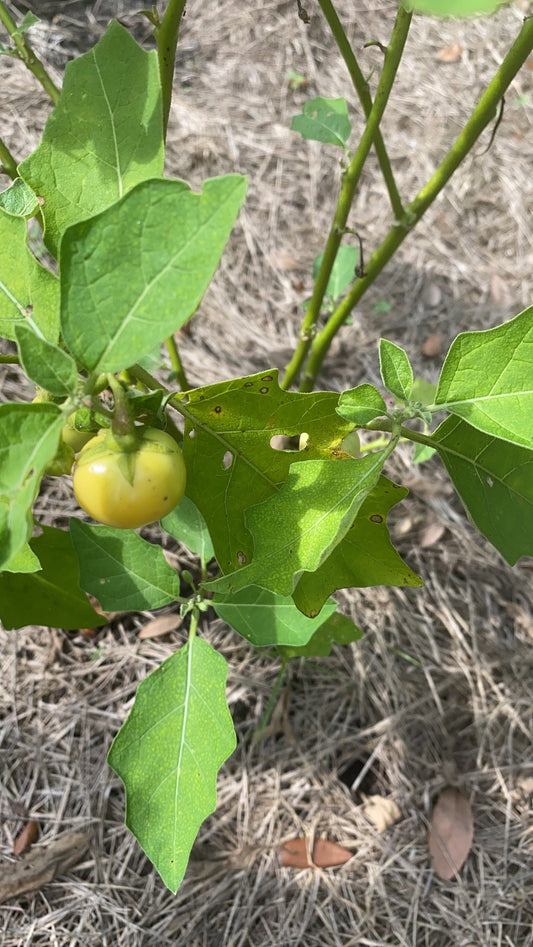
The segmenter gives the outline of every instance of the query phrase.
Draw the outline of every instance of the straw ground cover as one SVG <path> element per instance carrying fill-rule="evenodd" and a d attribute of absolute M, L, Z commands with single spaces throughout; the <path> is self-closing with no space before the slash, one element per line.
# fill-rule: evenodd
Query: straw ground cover
<path fill-rule="evenodd" d="M 393 532 L 403 556 L 427 583 L 423 591 L 367 590 L 341 596 L 346 610 L 367 632 L 364 640 L 323 660 L 293 666 L 270 727 L 261 743 L 253 740 L 277 674 L 270 657 L 252 653 L 237 636 L 212 619 L 203 632 L 230 662 L 229 699 L 241 744 L 221 773 L 218 813 L 203 826 L 184 884 L 175 898 L 168 893 L 123 825 L 123 791 L 104 761 L 111 739 L 124 719 L 138 682 L 182 643 L 179 627 L 160 639 L 138 640 L 151 615 L 117 616 L 96 636 L 33 628 L 2 635 L 2 854 L 9 861 L 13 840 L 27 815 L 39 821 L 44 842 L 68 831 L 87 830 L 91 847 L 74 870 L 36 893 L 6 902 L 2 910 L 1 944 L 346 945 L 527 945 L 533 943 L 531 684 L 533 626 L 530 563 L 510 569 L 469 525 L 431 461 L 409 474 L 414 507 L 394 513 Z M 286 362 L 297 335 L 302 301 L 309 295 L 312 260 L 322 246 L 336 191 L 338 156 L 289 132 L 290 120 L 310 95 L 349 95 L 347 77 L 313 3 L 309 26 L 299 21 L 295 3 L 264 2 L 259 9 L 207 0 L 189 6 L 177 68 L 168 162 L 170 171 L 196 185 L 207 176 L 233 170 L 249 174 L 250 192 L 222 266 L 180 348 L 192 383 L 199 384 Z M 365 380 L 379 384 L 375 337 L 381 334 L 405 346 L 422 376 L 435 380 L 441 349 L 462 329 L 494 326 L 530 303 L 532 282 L 530 158 L 533 72 L 525 67 L 512 86 L 495 140 L 485 155 L 488 134 L 337 339 L 319 382 L 339 391 Z M 417 19 L 383 127 L 403 193 L 413 193 L 437 163 L 516 32 L 526 9 L 519 2 L 492 19 L 452 25 Z M 443 885 L 430 872 L 425 838 L 431 803 L 445 782 L 456 778 L 474 807 L 476 841 L 459 881 Z M 113 12 L 133 26 L 136 3 L 39 3 L 53 18 L 36 28 L 39 52 L 54 65 L 98 39 Z M 19 158 L 36 146 L 49 105 L 19 64 L 2 61 L 4 136 Z M 323 872 L 279 868 L 280 842 L 300 834 L 329 837 L 355 851 L 343 869 Z M 356 199 L 353 224 L 370 249 L 384 232 L 384 187 L 371 164 Z M 395 4 L 338 4 L 356 44 L 388 37 Z M 402 818 L 380 835 L 363 814 L 361 792 L 394 798 Z M 50 480 L 38 503 L 42 519 L 75 511 L 68 482 Z M 21 396 L 18 377 L 10 367 L 2 372 L 1 397 Z M 378 46 L 361 53 L 367 72 L 380 65 Z M 195 564 L 181 548 L 168 550 L 181 567 L 194 571 Z"/>

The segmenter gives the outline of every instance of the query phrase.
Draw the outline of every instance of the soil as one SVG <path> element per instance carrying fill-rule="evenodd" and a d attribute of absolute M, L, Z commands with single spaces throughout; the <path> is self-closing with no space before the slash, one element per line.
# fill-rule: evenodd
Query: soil
<path fill-rule="evenodd" d="M 533 716 L 531 693 L 533 664 L 532 561 L 524 559 L 512 570 L 470 523 L 436 459 L 414 467 L 407 446 L 386 472 L 409 487 L 411 495 L 390 514 L 391 535 L 401 554 L 426 583 L 424 589 L 355 589 L 338 594 L 342 607 L 366 632 L 362 641 L 317 659 L 292 664 L 270 727 L 261 741 L 254 740 L 280 667 L 269 651 L 256 651 L 212 615 L 201 632 L 229 661 L 228 699 L 238 734 L 238 749 L 220 772 L 217 812 L 203 824 L 179 894 L 170 894 L 124 824 L 124 788 L 105 762 L 109 745 L 131 707 L 137 684 L 185 641 L 182 627 L 150 641 L 137 637 L 152 613 L 118 616 L 97 633 L 34 627 L 0 633 L 0 750 L 2 754 L 0 856 L 8 876 L 14 841 L 27 819 L 37 820 L 43 845 L 71 832 L 88 832 L 91 846 L 66 873 L 32 893 L 5 901 L 0 912 L 1 947 L 165 947 L 350 947 L 531 947 L 533 943 Z M 235 170 L 249 176 L 249 194 L 217 274 L 179 347 L 191 385 L 286 365 L 296 340 L 316 254 L 322 250 L 338 191 L 339 161 L 335 148 L 303 141 L 290 130 L 291 119 L 313 95 L 346 96 L 356 133 L 364 128 L 361 112 L 316 0 L 304 0 L 310 23 L 300 20 L 296 1 L 266 0 L 259 4 L 190 0 L 182 30 L 169 130 L 167 172 L 197 186 L 206 177 Z M 494 141 L 490 129 L 363 300 L 332 346 L 318 385 L 339 391 L 365 381 L 380 385 L 376 338 L 383 336 L 405 347 L 419 376 L 435 382 L 448 345 L 459 331 L 496 326 L 531 304 L 533 284 L 531 147 L 533 115 L 533 60 L 529 60 L 510 87 Z M 519 30 L 529 3 L 519 0 L 485 20 L 441 21 L 415 16 L 398 79 L 382 127 L 401 195 L 409 200 L 437 167 Z M 59 83 L 66 61 L 97 42 L 114 15 L 149 47 L 151 30 L 134 0 L 18 0 L 17 8 L 40 13 L 29 37 Z M 441 882 L 431 869 L 426 836 L 433 802 L 449 783 L 460 788 L 474 808 L 474 845 L 458 878 Z M 1 136 L 20 161 L 37 146 L 50 106 L 43 91 L 18 61 L 1 57 Z M 336 8 L 374 90 L 383 55 L 372 40 L 387 42 L 395 15 L 393 0 L 337 0 Z M 370 158 L 349 219 L 368 256 L 391 222 L 391 211 L 375 157 Z M 340 869 L 281 868 L 279 850 L 285 839 L 328 837 L 355 853 Z M 41 521 L 64 527 L 76 509 L 67 479 L 47 480 L 35 507 Z M 375 793 L 395 802 L 401 817 L 380 833 L 364 813 L 364 797 Z M 0 367 L 1 400 L 32 398 L 15 368 Z M 179 564 L 194 570 L 194 559 L 180 547 Z M 291 87 L 289 72 L 302 76 L 300 88 Z"/>

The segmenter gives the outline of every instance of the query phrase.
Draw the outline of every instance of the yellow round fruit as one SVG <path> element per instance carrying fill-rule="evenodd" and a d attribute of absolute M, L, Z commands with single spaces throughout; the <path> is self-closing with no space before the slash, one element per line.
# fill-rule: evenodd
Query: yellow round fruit
<path fill-rule="evenodd" d="M 159 520 L 173 510 L 184 494 L 186 482 L 186 469 L 181 450 L 175 440 L 169 434 L 156 429 L 149 428 L 135 432 L 138 436 L 134 450 L 123 451 L 109 430 L 102 430 L 86 444 L 79 454 L 73 470 L 73 490 L 80 507 L 94 519 L 103 524 L 120 528 L 136 528 Z"/>

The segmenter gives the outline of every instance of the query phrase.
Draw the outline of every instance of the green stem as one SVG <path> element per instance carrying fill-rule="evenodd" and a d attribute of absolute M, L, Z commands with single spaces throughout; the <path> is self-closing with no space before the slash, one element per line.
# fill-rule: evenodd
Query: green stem
<path fill-rule="evenodd" d="M 14 355 L 0 355 L 0 364 L 20 364 L 20 359 L 18 355 L 12 354 Z"/>
<path fill-rule="evenodd" d="M 367 82 L 360 68 L 351 45 L 344 30 L 331 0 L 318 0 L 320 6 L 333 35 L 338 48 L 343 58 L 351 78 L 354 88 L 362 106 L 366 120 L 370 117 L 373 104 Z M 380 129 L 378 127 L 374 136 L 374 146 L 387 188 L 395 219 L 401 219 L 403 212 L 403 207 L 390 162 Z"/>
<path fill-rule="evenodd" d="M 42 64 L 37 58 L 24 33 L 20 33 L 16 23 L 7 10 L 2 0 L 0 0 L 0 21 L 4 26 L 9 34 L 14 44 L 17 56 L 32 73 L 40 83 L 51 99 L 54 104 L 57 104 L 60 94 L 59 90 Z"/>
<path fill-rule="evenodd" d="M 166 339 L 165 344 L 170 357 L 172 367 L 179 385 L 182 391 L 186 391 L 191 387 L 187 379 L 175 337 L 173 334 Z"/>
<path fill-rule="evenodd" d="M 163 119 L 164 133 L 166 137 L 172 94 L 176 52 L 179 35 L 179 27 L 187 0 L 169 0 L 164 16 L 159 26 L 155 28 L 154 33 L 156 41 L 162 91 Z"/>
<path fill-rule="evenodd" d="M 344 232 L 356 189 L 391 91 L 407 37 L 412 15 L 400 5 L 390 43 L 386 51 L 383 69 L 372 108 L 357 149 L 349 166 L 343 174 L 340 195 L 312 296 L 302 324 L 295 352 L 286 370 L 281 386 L 286 389 L 295 381 L 311 347 L 327 286 Z"/>
<path fill-rule="evenodd" d="M 405 426 L 401 425 L 398 432 L 401 440 L 408 440 L 428 446 L 435 447 L 435 440 L 429 435 L 423 434 Z M 360 429 L 374 431 L 391 433 L 395 432 L 394 421 L 382 418 L 360 426 Z"/>
<path fill-rule="evenodd" d="M 303 392 L 312 390 L 322 363 L 333 339 L 352 310 L 397 250 L 411 229 L 415 226 L 449 180 L 495 115 L 502 96 L 533 49 L 533 16 L 525 19 L 521 32 L 474 109 L 468 121 L 446 156 L 427 183 L 405 210 L 403 219 L 392 226 L 380 245 L 370 258 L 363 277 L 357 280 L 322 330 L 313 341 L 300 388 Z"/>
<path fill-rule="evenodd" d="M 13 180 L 18 177 L 17 164 L 15 159 L 1 138 L 0 139 L 0 172 L 8 175 Z"/>

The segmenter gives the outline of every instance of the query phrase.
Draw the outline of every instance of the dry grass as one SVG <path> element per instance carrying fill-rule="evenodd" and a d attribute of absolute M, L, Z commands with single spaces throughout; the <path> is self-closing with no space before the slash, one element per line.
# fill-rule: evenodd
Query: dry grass
<path fill-rule="evenodd" d="M 290 668 L 288 727 L 253 747 L 250 739 L 265 709 L 278 669 L 268 652 L 255 653 L 235 634 L 213 619 L 202 631 L 229 661 L 228 695 L 240 746 L 221 772 L 218 811 L 202 827 L 183 886 L 174 898 L 165 888 L 123 825 L 124 791 L 105 763 L 108 746 L 131 706 L 137 683 L 183 642 L 179 631 L 158 642 L 136 640 L 147 614 L 116 621 L 93 637 L 47 629 L 1 632 L 2 854 L 7 861 L 23 815 L 38 819 L 44 840 L 84 827 L 92 834 L 90 854 L 70 875 L 1 908 L 0 945 L 183 947 L 383 947 L 531 947 L 533 943 L 533 827 L 531 799 L 521 788 L 533 775 L 531 686 L 533 654 L 531 563 L 523 562 L 512 571 L 467 522 L 437 462 L 411 469 L 405 452 L 390 472 L 410 485 L 412 499 L 391 516 L 392 534 L 402 554 L 427 582 L 424 590 L 354 590 L 339 598 L 367 634 L 362 643 Z M 312 258 L 320 250 L 337 189 L 338 165 L 334 150 L 299 141 L 287 128 L 307 95 L 348 95 L 358 129 L 362 118 L 313 0 L 306 3 L 313 20 L 307 29 L 296 17 L 296 3 L 269 0 L 257 5 L 191 0 L 182 37 L 168 153 L 168 171 L 196 184 L 208 175 L 236 170 L 249 174 L 249 195 L 228 252 L 181 349 L 191 380 L 198 384 L 285 363 L 298 331 L 300 302 L 309 293 Z M 320 383 L 339 390 L 364 380 L 377 381 L 376 334 L 405 345 L 419 373 L 434 379 L 440 360 L 422 357 L 421 342 L 438 330 L 445 345 L 462 328 L 493 326 L 531 303 L 533 262 L 531 243 L 531 70 L 523 69 L 509 91 L 501 127 L 489 152 L 481 156 L 488 134 L 386 271 L 336 341 Z M 525 4 L 517 3 L 490 20 L 456 24 L 417 19 L 383 128 L 402 192 L 411 197 L 443 155 L 520 25 Z M 429 868 L 425 836 L 431 805 L 451 766 L 475 809 L 475 846 L 457 882 L 439 883 Z M 39 9 L 61 14 L 39 27 L 39 50 L 59 68 L 76 47 L 85 48 L 102 33 L 110 9 L 133 24 L 137 2 L 43 2 Z M 2 135 L 20 158 L 36 146 L 48 107 L 40 91 L 17 63 L 2 59 Z M 281 840 L 304 833 L 328 836 L 354 850 L 355 857 L 340 870 L 317 872 L 279 868 L 277 853 Z M 383 186 L 373 160 L 359 189 L 350 223 L 362 234 L 368 254 L 391 220 Z M 386 39 L 395 10 L 392 1 L 339 0 L 338 7 L 357 48 L 370 38 Z M 362 814 L 360 791 L 392 796 L 403 818 L 380 836 Z M 68 484 L 54 481 L 38 499 L 39 514 L 63 526 L 73 505 Z M 28 397 L 15 371 L 5 368 L 0 376 L 1 398 Z M 351 762 L 368 768 L 353 793 L 339 780 L 339 772 Z M 286 79 L 289 68 L 305 74 L 311 83 L 306 93 L 290 92 Z M 460 42 L 461 60 L 446 65 L 435 58 L 439 48 Z M 445 527 L 441 540 L 422 550 L 418 543 L 431 523 Z M 366 72 L 380 65 L 380 51 L 374 46 L 360 54 Z M 378 316 L 374 305 L 385 299 L 392 307 Z"/>

